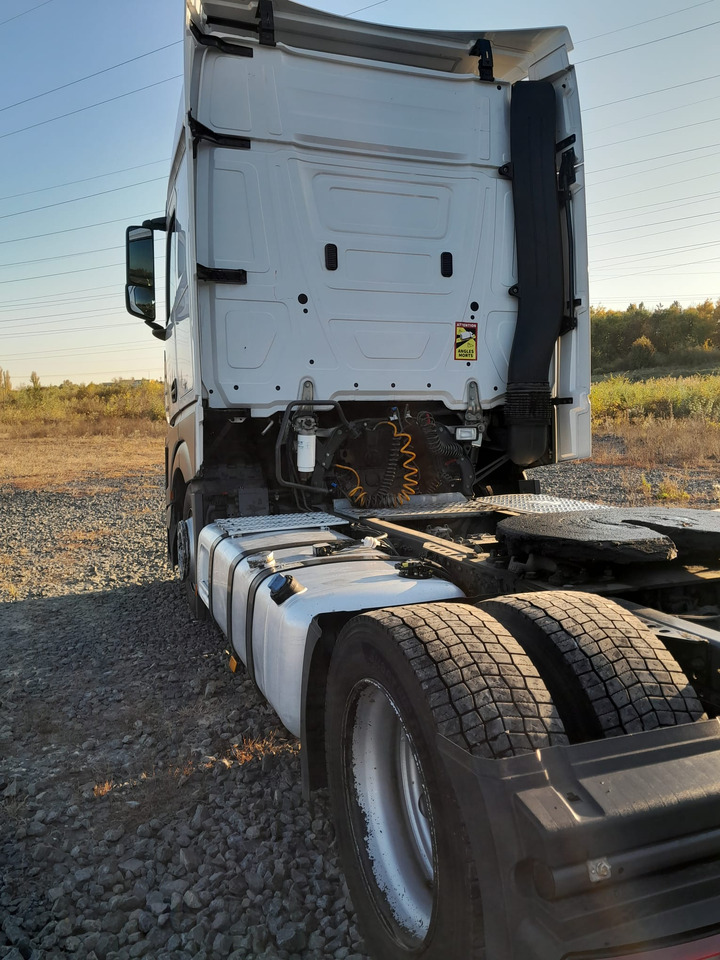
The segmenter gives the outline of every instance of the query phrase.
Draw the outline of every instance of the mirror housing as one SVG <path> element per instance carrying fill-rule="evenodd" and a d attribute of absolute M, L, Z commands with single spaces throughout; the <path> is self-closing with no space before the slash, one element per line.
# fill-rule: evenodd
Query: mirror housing
<path fill-rule="evenodd" d="M 152 323 L 156 318 L 155 297 L 154 246 L 152 229 L 145 226 L 129 226 L 126 231 L 126 285 L 125 289 L 126 309 L 132 314 Z"/>

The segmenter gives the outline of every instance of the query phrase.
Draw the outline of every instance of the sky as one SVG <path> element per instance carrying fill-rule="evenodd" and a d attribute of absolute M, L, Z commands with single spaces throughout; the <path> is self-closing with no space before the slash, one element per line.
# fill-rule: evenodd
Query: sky
<path fill-rule="evenodd" d="M 34 370 L 43 384 L 162 377 L 163 344 L 124 309 L 124 227 L 162 213 L 181 83 L 184 0 L 0 0 L 0 291 L 0 367 L 10 372 L 14 387 L 27 382 Z M 317 8 L 376 22 L 430 28 L 481 30 L 564 24 L 571 30 L 583 111 L 592 305 L 618 310 L 640 301 L 650 308 L 677 300 L 685 306 L 720 297 L 720 0 L 605 0 L 601 4 L 584 0 L 515 0 L 507 5 L 472 0 L 386 0 L 364 5 L 361 0 L 312 0 Z"/>

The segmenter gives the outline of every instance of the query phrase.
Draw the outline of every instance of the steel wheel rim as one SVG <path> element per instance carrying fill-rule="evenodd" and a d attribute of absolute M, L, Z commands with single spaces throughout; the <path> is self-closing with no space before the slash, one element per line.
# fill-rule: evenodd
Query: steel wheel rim
<path fill-rule="evenodd" d="M 400 712 L 388 691 L 376 681 L 362 680 L 352 691 L 345 714 L 346 776 L 349 788 L 347 795 L 357 808 L 351 814 L 356 846 L 361 851 L 364 868 L 370 872 L 380 895 L 372 890 L 376 904 L 387 925 L 401 941 L 414 942 L 425 940 L 431 923 L 435 893 L 435 854 L 434 831 L 427 789 L 415 746 Z"/>

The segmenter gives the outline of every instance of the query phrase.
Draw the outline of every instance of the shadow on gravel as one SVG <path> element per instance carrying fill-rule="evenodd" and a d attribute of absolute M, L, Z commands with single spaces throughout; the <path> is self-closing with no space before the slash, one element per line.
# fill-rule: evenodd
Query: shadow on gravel
<path fill-rule="evenodd" d="M 290 957 L 364 956 L 338 863 L 323 796 L 311 808 L 301 797 L 298 746 L 245 676 L 228 672 L 224 638 L 212 624 L 191 622 L 176 582 L 160 582 L 99 593 L 28 600 L 0 606 L 0 868 L 5 881 L 0 893 L 0 958 L 15 948 L 25 957 L 95 956 L 100 960 L 125 960 L 132 957 Z"/>

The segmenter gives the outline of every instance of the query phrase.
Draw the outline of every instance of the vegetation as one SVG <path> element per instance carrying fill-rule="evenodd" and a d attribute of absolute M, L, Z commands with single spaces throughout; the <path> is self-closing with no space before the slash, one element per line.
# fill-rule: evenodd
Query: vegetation
<path fill-rule="evenodd" d="M 0 435 L 24 437 L 87 435 L 113 433 L 130 434 L 134 432 L 162 433 L 164 429 L 163 385 L 159 381 L 145 380 L 136 381 L 115 379 L 112 383 L 79 385 L 67 381 L 55 386 L 42 386 L 38 374 L 33 372 L 30 385 L 13 390 L 9 373 L 0 369 Z"/>
<path fill-rule="evenodd" d="M 607 420 L 633 422 L 645 421 L 649 418 L 662 420 L 689 419 L 708 421 L 720 426 L 720 375 L 695 375 L 687 377 L 662 377 L 639 381 L 630 379 L 626 376 L 612 376 L 593 385 L 591 396 L 594 422 L 597 426 Z"/>
<path fill-rule="evenodd" d="M 642 303 L 629 305 L 625 311 L 608 310 L 602 307 L 591 309 L 592 339 L 592 361 L 594 373 L 633 372 L 637 375 L 662 371 L 687 372 L 720 369 L 720 301 L 707 300 L 696 306 L 684 308 L 676 301 L 668 307 L 660 305 L 651 311 Z"/>

